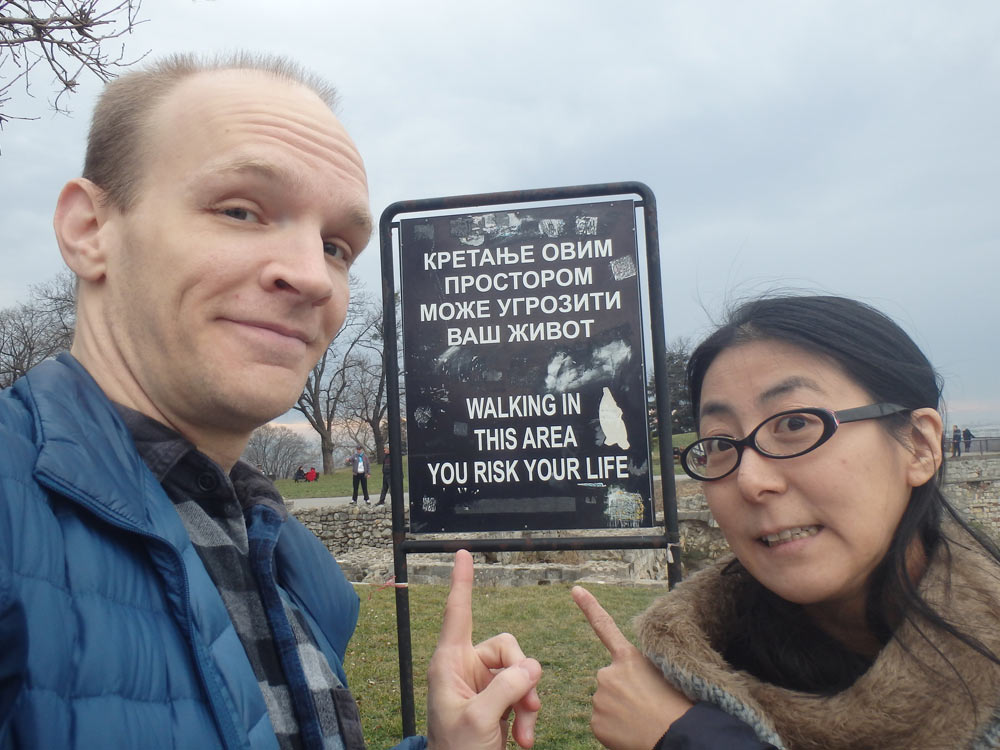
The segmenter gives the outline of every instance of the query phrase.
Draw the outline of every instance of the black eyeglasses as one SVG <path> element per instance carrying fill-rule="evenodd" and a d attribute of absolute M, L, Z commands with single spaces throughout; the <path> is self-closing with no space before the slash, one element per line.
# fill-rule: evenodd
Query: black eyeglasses
<path fill-rule="evenodd" d="M 716 437 L 703 438 L 691 444 L 682 452 L 680 460 L 683 469 L 692 478 L 702 481 L 714 481 L 729 475 L 739 466 L 744 448 L 749 447 L 766 457 L 778 459 L 793 458 L 811 452 L 831 438 L 840 424 L 884 417 L 910 410 L 897 404 L 880 403 L 867 406 L 835 411 L 819 408 L 805 408 L 780 412 L 766 419 L 744 438 Z"/>

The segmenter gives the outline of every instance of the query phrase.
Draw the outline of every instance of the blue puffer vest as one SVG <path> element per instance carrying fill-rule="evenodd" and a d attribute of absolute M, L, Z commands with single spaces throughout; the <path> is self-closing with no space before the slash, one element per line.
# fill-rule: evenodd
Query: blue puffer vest
<path fill-rule="evenodd" d="M 131 436 L 96 383 L 70 355 L 41 364 L 0 395 L 0 749 L 23 748 L 277 748 L 276 739 L 252 669 L 222 601 L 199 558 L 171 502 L 135 450 Z M 291 516 L 281 532 L 275 555 L 279 586 L 306 616 L 318 644 L 340 678 L 346 683 L 341 661 L 358 618 L 359 600 L 326 548 Z M 424 747 L 424 738 L 411 738 L 398 747 L 413 750 Z"/>

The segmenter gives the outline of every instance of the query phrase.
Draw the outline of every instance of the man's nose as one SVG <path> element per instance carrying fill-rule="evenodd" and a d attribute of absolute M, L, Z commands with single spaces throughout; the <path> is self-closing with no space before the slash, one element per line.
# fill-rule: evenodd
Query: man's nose
<path fill-rule="evenodd" d="M 315 305 L 321 305 L 328 301 L 334 292 L 333 275 L 336 271 L 324 250 L 324 244 L 322 238 L 316 234 L 309 237 L 299 233 L 275 251 L 274 256 L 265 267 L 262 277 L 262 285 L 269 290 L 277 289 L 300 295 L 303 301 Z"/>
<path fill-rule="evenodd" d="M 748 502 L 764 502 L 771 496 L 783 492 L 787 486 L 781 460 L 764 456 L 748 445 L 743 451 L 740 463 L 736 470 L 737 483 L 741 493 Z"/>

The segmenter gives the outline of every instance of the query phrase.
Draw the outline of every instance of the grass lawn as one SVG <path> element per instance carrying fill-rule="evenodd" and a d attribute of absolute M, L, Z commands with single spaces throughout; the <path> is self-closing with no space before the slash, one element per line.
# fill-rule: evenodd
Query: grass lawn
<path fill-rule="evenodd" d="M 568 585 L 527 587 L 477 587 L 473 597 L 474 643 L 506 630 L 517 637 L 525 653 L 538 659 L 544 670 L 539 687 L 542 708 L 536 728 L 536 750 L 598 750 L 602 747 L 589 732 L 590 698 L 596 687 L 596 671 L 610 662 L 609 656 L 571 600 Z M 398 668 L 393 589 L 361 585 L 356 588 L 361 600 L 359 625 L 347 653 L 346 666 L 350 686 L 359 704 L 367 746 L 372 750 L 385 750 L 401 739 Z M 426 732 L 426 668 L 437 638 L 448 587 L 437 585 L 416 585 L 409 588 L 414 663 L 413 668 L 418 732 Z M 611 585 L 587 585 L 631 638 L 630 620 L 667 589 Z M 511 741 L 508 748 L 518 747 Z"/>
<path fill-rule="evenodd" d="M 697 436 L 695 432 L 690 432 L 688 433 L 676 434 L 672 435 L 672 444 L 674 447 L 683 448 L 687 447 L 690 443 L 694 442 Z"/>
<path fill-rule="evenodd" d="M 316 482 L 295 482 L 291 479 L 280 479 L 274 482 L 284 497 L 291 499 L 306 498 L 351 496 L 353 491 L 351 467 L 343 467 L 335 470 L 333 474 L 327 475 L 320 474 Z M 373 462 L 371 475 L 368 479 L 369 496 L 374 496 L 376 502 L 381 490 L 382 480 L 381 464 L 377 465 Z M 407 470 L 408 466 L 407 457 L 403 456 L 403 484 L 404 493 L 408 488 Z"/>
<path fill-rule="evenodd" d="M 696 433 L 691 432 L 672 435 L 672 447 L 676 447 L 681 449 L 685 448 L 696 439 Z M 654 470 L 658 471 L 660 465 L 659 446 L 658 438 L 653 438 L 652 445 L 652 458 Z M 675 461 L 674 466 L 674 471 L 675 475 L 683 475 L 684 472 L 679 463 Z"/>

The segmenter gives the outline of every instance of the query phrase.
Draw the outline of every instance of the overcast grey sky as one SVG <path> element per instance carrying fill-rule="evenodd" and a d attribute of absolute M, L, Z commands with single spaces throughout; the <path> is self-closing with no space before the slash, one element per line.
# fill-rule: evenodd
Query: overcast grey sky
<path fill-rule="evenodd" d="M 127 44 L 131 53 L 214 52 L 243 48 L 289 55 L 333 81 L 341 92 L 340 114 L 366 161 L 375 216 L 393 201 L 459 194 L 628 180 L 648 183 L 658 199 L 667 336 L 700 337 L 728 298 L 780 285 L 859 297 L 888 312 L 913 335 L 945 377 L 949 423 L 1000 425 L 997 326 L 1000 321 L 1000 147 L 1000 4 L 992 0 L 923 1 L 651 2 L 628 1 L 381 2 L 218 0 L 143 0 L 143 25 Z M 80 171 L 88 116 L 99 84 L 88 80 L 69 101 L 72 117 L 53 115 L 46 109 L 46 79 L 35 80 L 36 101 L 16 95 L 13 109 L 41 120 L 9 122 L 0 135 L 0 269 L 0 308 L 24 299 L 28 285 L 50 279 L 61 266 L 49 221 L 60 185 Z M 377 237 L 356 266 L 373 293 L 380 287 Z"/>

